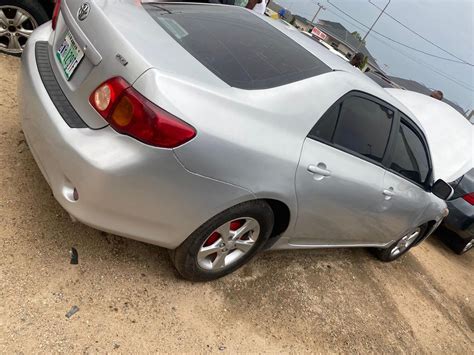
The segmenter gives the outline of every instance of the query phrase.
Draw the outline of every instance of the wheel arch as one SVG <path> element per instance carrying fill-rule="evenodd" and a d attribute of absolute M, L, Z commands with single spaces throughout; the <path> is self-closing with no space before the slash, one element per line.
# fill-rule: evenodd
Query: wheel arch
<path fill-rule="evenodd" d="M 274 224 L 271 235 L 270 234 L 270 239 L 274 239 L 279 236 L 288 229 L 290 222 L 291 215 L 289 206 L 283 202 L 279 200 L 273 199 L 262 199 L 267 203 L 268 203 L 272 210 L 274 214 Z"/>
<path fill-rule="evenodd" d="M 437 220 L 430 220 L 422 224 L 427 226 L 425 231 L 418 239 L 414 244 L 413 246 L 417 246 L 418 245 L 426 239 L 435 231 L 437 227 L 436 224 L 439 223 L 435 221 Z"/>

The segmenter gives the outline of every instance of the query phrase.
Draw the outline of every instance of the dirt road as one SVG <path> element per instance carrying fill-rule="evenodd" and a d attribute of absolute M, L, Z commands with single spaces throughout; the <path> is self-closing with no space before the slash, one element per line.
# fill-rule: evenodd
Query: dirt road
<path fill-rule="evenodd" d="M 194 284 L 180 280 L 163 249 L 103 233 L 80 224 L 74 224 L 54 199 L 24 141 L 17 112 L 16 84 L 19 59 L 0 56 L 0 353 L 23 352 L 197 352 L 324 352 L 474 353 L 474 287 L 472 281 L 474 251 L 462 257 L 456 256 L 433 237 L 397 262 L 386 264 L 378 262 L 365 250 L 328 250 L 285 252 L 267 252 L 235 274 L 213 283 Z M 73 245 L 79 251 L 79 265 L 70 265 L 68 251 Z M 64 315 L 75 304 L 80 310 L 68 320 Z"/>

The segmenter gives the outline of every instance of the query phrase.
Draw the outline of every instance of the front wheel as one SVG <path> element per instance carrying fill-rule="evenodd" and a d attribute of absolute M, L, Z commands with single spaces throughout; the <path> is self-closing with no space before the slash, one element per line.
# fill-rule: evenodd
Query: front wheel
<path fill-rule="evenodd" d="M 269 205 L 263 201 L 250 201 L 233 207 L 210 219 L 189 236 L 178 248 L 171 252 L 171 258 L 178 272 L 186 279 L 193 281 L 208 281 L 220 278 L 236 270 L 245 264 L 258 252 L 268 239 L 271 233 L 274 222 L 273 212 Z"/>
<path fill-rule="evenodd" d="M 393 261 L 397 259 L 407 252 L 415 243 L 419 238 L 423 236 L 426 231 L 427 226 L 423 225 L 416 228 L 412 230 L 397 241 L 391 244 L 388 248 L 382 249 L 372 249 L 377 258 L 385 262 L 389 262 Z"/>

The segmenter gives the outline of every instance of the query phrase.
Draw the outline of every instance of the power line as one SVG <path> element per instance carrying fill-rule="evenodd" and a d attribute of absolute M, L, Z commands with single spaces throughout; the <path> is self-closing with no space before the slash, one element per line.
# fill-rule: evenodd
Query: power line
<path fill-rule="evenodd" d="M 372 35 L 372 38 L 378 41 L 392 49 L 398 53 L 402 53 L 403 55 L 417 64 L 427 68 L 428 69 L 447 79 L 461 87 L 470 91 L 474 91 L 474 89 L 468 84 L 458 80 L 454 79 L 448 74 L 434 67 L 420 59 L 416 59 L 404 52 L 399 49 L 394 47 L 381 39 L 376 37 Z M 326 9 L 331 13 L 360 30 L 366 30 L 346 19 L 337 13 L 330 9 Z M 356 20 L 356 22 L 360 22 Z"/>
<path fill-rule="evenodd" d="M 426 38 L 409 27 L 385 11 L 384 14 L 417 36 L 421 38 L 432 45 L 444 52 L 459 60 L 468 65 L 473 66 L 474 66 L 474 65 L 468 62 L 446 50 L 430 40 Z M 369 4 L 370 3 L 375 7 L 380 10 L 381 10 L 381 8 L 375 4 L 370 0 L 369 0 Z"/>
<path fill-rule="evenodd" d="M 396 51 L 397 51 L 403 54 L 404 56 L 418 64 L 428 68 L 429 69 L 434 72 L 448 80 L 470 91 L 474 91 L 474 88 L 470 87 L 469 84 L 463 82 L 458 80 L 453 79 L 450 75 L 434 67 L 428 63 L 418 58 L 415 58 L 400 50 L 392 46 L 379 38 L 373 37 L 373 38 L 377 40 Z"/>
<path fill-rule="evenodd" d="M 448 61 L 456 63 L 464 64 L 468 64 L 467 63 L 459 61 L 444 57 L 438 56 L 434 54 L 423 51 L 414 47 L 412 47 L 389 37 L 377 31 L 372 29 L 372 32 L 376 33 L 381 36 L 393 42 L 410 49 L 421 53 L 429 56 Z M 328 0 L 327 0 L 329 4 L 344 14 L 363 26 L 368 29 L 371 28 L 350 15 L 332 3 Z"/>

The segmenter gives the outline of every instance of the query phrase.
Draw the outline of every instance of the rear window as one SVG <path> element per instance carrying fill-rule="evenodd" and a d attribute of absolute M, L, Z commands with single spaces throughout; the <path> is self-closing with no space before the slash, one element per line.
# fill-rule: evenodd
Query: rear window
<path fill-rule="evenodd" d="M 149 3 L 143 5 L 153 19 L 185 49 L 207 68 L 230 86 L 248 90 L 257 89 L 265 89 L 280 86 L 322 74 L 332 70 L 304 48 L 257 16 L 242 8 L 206 5 L 176 4 L 157 4 Z"/>

